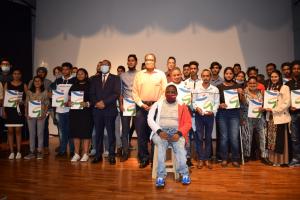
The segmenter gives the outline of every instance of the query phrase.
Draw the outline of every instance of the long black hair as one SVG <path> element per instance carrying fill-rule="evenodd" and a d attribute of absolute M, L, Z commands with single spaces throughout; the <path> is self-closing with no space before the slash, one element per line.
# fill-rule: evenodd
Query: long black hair
<path fill-rule="evenodd" d="M 36 92 L 36 88 L 34 84 L 34 82 L 36 79 L 40 79 L 41 81 L 41 87 L 40 88 L 42 93 L 45 89 L 44 84 L 44 83 L 41 77 L 37 76 L 36 76 L 32 79 L 32 83 L 31 86 L 29 90 L 34 93 Z"/>

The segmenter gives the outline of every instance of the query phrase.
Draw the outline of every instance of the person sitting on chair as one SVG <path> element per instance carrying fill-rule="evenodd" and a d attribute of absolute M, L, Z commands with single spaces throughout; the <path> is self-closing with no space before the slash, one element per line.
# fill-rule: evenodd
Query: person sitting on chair
<path fill-rule="evenodd" d="M 156 188 L 164 187 L 165 183 L 165 178 L 167 174 L 165 164 L 166 155 L 166 151 L 169 145 L 171 145 L 173 149 L 176 159 L 176 170 L 182 177 L 181 184 L 187 185 L 191 183 L 188 167 L 186 163 L 186 156 L 185 143 L 188 137 L 188 133 L 191 128 L 191 116 L 187 106 L 183 104 L 179 104 L 176 99 L 177 95 L 177 89 L 174 84 L 170 84 L 166 87 L 165 94 L 165 98 L 161 99 L 151 106 L 148 116 L 148 122 L 149 126 L 152 130 L 150 138 L 156 146 L 155 148 L 158 148 L 158 162 L 157 171 Z"/>

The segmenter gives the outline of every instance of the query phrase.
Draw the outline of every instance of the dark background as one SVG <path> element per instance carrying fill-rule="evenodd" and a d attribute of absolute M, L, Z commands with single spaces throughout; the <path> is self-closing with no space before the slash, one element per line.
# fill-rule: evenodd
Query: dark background
<path fill-rule="evenodd" d="M 28 82 L 32 77 L 33 50 L 32 43 L 33 45 L 32 36 L 32 15 L 31 8 L 26 5 L 21 4 L 12 2 L 5 0 L 1 0 L 0 3 L 1 12 L 0 23 L 1 26 L 0 31 L 0 58 L 8 58 L 14 67 L 22 69 L 23 75 L 23 81 Z"/>

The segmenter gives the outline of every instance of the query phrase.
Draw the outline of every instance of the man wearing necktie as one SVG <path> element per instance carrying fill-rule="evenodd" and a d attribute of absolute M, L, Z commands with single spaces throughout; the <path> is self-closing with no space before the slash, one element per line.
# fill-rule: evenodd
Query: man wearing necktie
<path fill-rule="evenodd" d="M 90 98 L 92 107 L 94 107 L 93 111 L 93 115 L 96 132 L 96 153 L 95 157 L 91 163 L 97 163 L 102 161 L 103 145 L 104 128 L 106 128 L 108 134 L 109 146 L 109 163 L 113 165 L 116 163 L 115 156 L 116 139 L 115 136 L 115 120 L 118 113 L 117 108 L 116 101 L 119 97 L 120 93 L 120 79 L 117 75 L 110 74 L 111 62 L 107 60 L 103 60 L 101 67 L 101 71 L 99 75 L 91 79 L 90 86 Z"/>

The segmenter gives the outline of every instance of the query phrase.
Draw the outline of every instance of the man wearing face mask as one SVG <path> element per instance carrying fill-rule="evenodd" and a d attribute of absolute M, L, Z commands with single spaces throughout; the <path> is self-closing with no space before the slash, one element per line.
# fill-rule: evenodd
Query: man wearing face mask
<path fill-rule="evenodd" d="M 96 133 L 96 153 L 95 157 L 91 163 L 97 163 L 102 161 L 104 129 L 105 127 L 108 135 L 109 147 L 109 155 L 108 159 L 110 164 L 112 165 L 116 164 L 115 155 L 116 142 L 115 131 L 115 119 L 118 114 L 116 102 L 120 95 L 120 79 L 117 75 L 110 74 L 111 64 L 110 60 L 102 60 L 101 71 L 99 75 L 90 80 L 90 96 L 91 106 L 94 107 L 93 112 L 94 121 Z"/>
<path fill-rule="evenodd" d="M 4 119 L 1 117 L 3 100 L 3 90 L 5 83 L 12 81 L 12 76 L 10 72 L 11 66 L 11 65 L 8 59 L 4 58 L 2 60 L 1 58 L 0 71 L 0 93 L 1 91 L 0 100 L 0 136 L 1 138 L 4 134 L 3 135 L 4 127 Z M 1 97 L 2 95 L 2 99 Z"/>
<path fill-rule="evenodd" d="M 132 95 L 135 102 L 138 105 L 137 108 L 135 120 L 135 126 L 138 137 L 138 156 L 140 163 L 140 168 L 145 168 L 149 163 L 150 156 L 148 149 L 148 143 L 151 130 L 150 129 L 147 123 L 147 118 L 148 112 L 153 104 L 161 98 L 164 94 L 165 89 L 167 84 L 167 80 L 165 74 L 161 71 L 155 68 L 156 58 L 153 53 L 145 54 L 145 69 L 137 73 L 134 79 L 133 84 Z"/>
<path fill-rule="evenodd" d="M 156 187 L 165 187 L 165 178 L 167 174 L 166 172 L 165 165 L 166 151 L 169 145 L 173 146 L 173 150 L 178 164 L 176 171 L 182 175 L 182 184 L 186 185 L 190 184 L 191 180 L 190 180 L 188 167 L 186 163 L 186 155 L 185 144 L 188 139 L 188 133 L 191 128 L 191 116 L 188 108 L 185 104 L 181 104 L 177 102 L 177 87 L 172 83 L 166 87 L 165 98 L 160 100 L 154 104 L 151 108 L 149 112 L 147 121 L 151 129 L 152 129 L 152 133 L 150 137 L 158 149 L 157 160 L 158 160 L 157 171 Z"/>
<path fill-rule="evenodd" d="M 3 86 L 4 86 L 5 83 L 8 82 L 12 81 L 12 75 L 10 73 L 11 65 L 9 60 L 5 58 L 3 58 L 0 65 L 1 67 L 0 80 Z"/>

